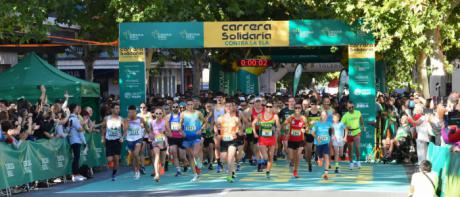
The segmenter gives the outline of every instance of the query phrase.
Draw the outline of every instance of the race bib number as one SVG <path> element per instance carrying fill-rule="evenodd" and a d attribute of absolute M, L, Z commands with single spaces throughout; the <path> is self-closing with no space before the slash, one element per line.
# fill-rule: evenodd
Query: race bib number
<path fill-rule="evenodd" d="M 196 126 L 187 126 L 184 128 L 188 131 L 195 131 L 196 130 Z"/>
<path fill-rule="evenodd" d="M 171 130 L 176 131 L 180 130 L 180 123 L 171 123 Z"/>
<path fill-rule="evenodd" d="M 155 136 L 155 142 L 164 142 L 165 140 L 165 136 L 162 134 L 158 134 L 160 135 Z"/>
<path fill-rule="evenodd" d="M 232 141 L 233 140 L 233 136 L 231 135 L 224 135 L 223 137 L 223 141 Z"/>
<path fill-rule="evenodd" d="M 141 130 L 142 129 L 130 129 L 129 132 L 130 130 L 129 134 L 132 135 L 139 135 Z"/>
<path fill-rule="evenodd" d="M 327 141 L 329 138 L 328 136 L 318 136 L 318 138 L 317 138 L 319 143 Z"/>
<path fill-rule="evenodd" d="M 262 129 L 262 136 L 267 137 L 271 137 L 273 135 L 273 131 L 270 129 Z"/>
<path fill-rule="evenodd" d="M 292 136 L 301 136 L 301 130 L 292 130 L 291 133 Z"/>

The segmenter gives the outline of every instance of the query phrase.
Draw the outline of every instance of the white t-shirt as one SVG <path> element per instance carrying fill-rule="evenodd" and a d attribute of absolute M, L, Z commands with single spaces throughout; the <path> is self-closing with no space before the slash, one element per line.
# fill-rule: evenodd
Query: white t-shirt
<path fill-rule="evenodd" d="M 422 172 L 418 172 L 412 175 L 412 177 L 411 186 L 415 188 L 414 189 L 413 197 L 432 197 L 436 196 L 435 188 L 433 186 L 428 177 L 431 179 L 436 187 L 438 186 L 438 178 L 437 174 L 433 172 L 425 173 L 429 177 L 425 176 Z"/>
<path fill-rule="evenodd" d="M 428 121 L 428 117 L 427 116 L 423 116 L 419 119 L 423 122 L 421 124 L 416 126 L 417 136 L 417 140 L 419 140 L 425 142 L 429 142 L 429 133 L 432 128 Z"/>

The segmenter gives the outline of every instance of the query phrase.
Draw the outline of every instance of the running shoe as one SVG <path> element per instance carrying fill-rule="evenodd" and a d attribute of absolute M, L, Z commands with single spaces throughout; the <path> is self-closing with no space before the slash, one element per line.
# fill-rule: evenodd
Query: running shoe
<path fill-rule="evenodd" d="M 258 164 L 258 168 L 257 171 L 259 172 L 263 172 L 262 165 L 263 164 Z"/>
<path fill-rule="evenodd" d="M 270 179 L 270 171 L 267 171 L 266 174 L 266 178 L 269 179 Z"/>
<path fill-rule="evenodd" d="M 139 180 L 140 178 L 140 172 L 135 172 L 134 180 L 135 178 L 135 180 Z"/>
<path fill-rule="evenodd" d="M 145 171 L 145 167 L 141 166 L 143 167 L 140 167 L 140 173 L 141 175 L 145 175 L 146 174 Z"/>
<path fill-rule="evenodd" d="M 352 162 L 350 162 L 349 167 L 350 170 L 353 170 L 353 166 L 354 166 Z"/>
<path fill-rule="evenodd" d="M 197 174 L 196 173 L 191 181 L 192 182 L 198 182 L 199 180 L 199 175 Z"/>
<path fill-rule="evenodd" d="M 360 168 L 361 170 L 361 162 L 359 161 L 355 164 L 359 170 Z"/>
<path fill-rule="evenodd" d="M 221 173 L 222 170 L 222 166 L 220 165 L 218 165 L 216 171 L 217 173 Z"/>
<path fill-rule="evenodd" d="M 112 175 L 112 179 L 110 180 L 115 181 L 116 181 L 116 176 L 114 175 Z"/>
<path fill-rule="evenodd" d="M 298 171 L 296 170 L 293 171 L 293 175 L 295 178 L 299 178 L 298 173 Z"/>
<path fill-rule="evenodd" d="M 235 172 L 232 172 L 232 178 L 235 179 L 237 178 L 235 177 L 237 177 Z"/>
<path fill-rule="evenodd" d="M 201 169 L 197 166 L 195 166 L 195 170 L 197 174 L 201 174 Z"/>
<path fill-rule="evenodd" d="M 183 167 L 183 171 L 185 174 L 188 170 L 188 167 L 186 166 Z"/>
<path fill-rule="evenodd" d="M 323 165 L 323 163 L 321 159 L 320 158 L 317 162 L 319 167 L 322 167 Z"/>
<path fill-rule="evenodd" d="M 336 167 L 335 172 L 335 173 L 339 173 L 339 167 Z"/>
<path fill-rule="evenodd" d="M 312 164 L 310 162 L 308 165 L 308 171 L 311 172 L 312 172 Z"/>
<path fill-rule="evenodd" d="M 208 171 L 209 170 L 213 170 L 214 169 L 212 163 L 209 163 Z"/>
<path fill-rule="evenodd" d="M 164 167 L 160 165 L 160 175 L 164 175 L 165 173 L 165 168 Z"/>
<path fill-rule="evenodd" d="M 178 170 L 174 176 L 177 177 L 182 175 L 183 174 L 179 171 Z"/>
<path fill-rule="evenodd" d="M 227 182 L 232 183 L 234 183 L 234 178 L 231 176 L 229 176 L 226 178 Z"/>
<path fill-rule="evenodd" d="M 240 171 L 241 166 L 238 162 L 237 166 L 236 171 Z"/>
<path fill-rule="evenodd" d="M 160 180 L 160 178 L 161 177 L 158 176 L 154 177 L 154 181 L 157 182 L 161 181 Z"/>
<path fill-rule="evenodd" d="M 328 174 L 324 173 L 322 176 L 322 177 L 324 180 L 328 180 Z"/>

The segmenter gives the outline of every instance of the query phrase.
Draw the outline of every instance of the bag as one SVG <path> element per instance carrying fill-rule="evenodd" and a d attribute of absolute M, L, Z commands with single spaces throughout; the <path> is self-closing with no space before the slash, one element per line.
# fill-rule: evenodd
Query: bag
<path fill-rule="evenodd" d="M 92 171 L 88 165 L 82 165 L 79 169 L 79 174 L 89 179 L 93 177 Z"/>
<path fill-rule="evenodd" d="M 435 191 L 435 195 L 438 197 L 439 197 L 441 192 L 440 191 L 440 187 L 437 188 L 431 178 L 424 172 L 422 172 L 427 178 L 431 183 Z"/>

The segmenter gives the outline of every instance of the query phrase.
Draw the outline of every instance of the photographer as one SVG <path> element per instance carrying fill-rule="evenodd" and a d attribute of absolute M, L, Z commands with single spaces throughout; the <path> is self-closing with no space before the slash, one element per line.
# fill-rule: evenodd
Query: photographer
<path fill-rule="evenodd" d="M 452 149 L 454 151 L 460 151 L 460 105 L 459 101 L 460 97 L 460 93 L 456 92 L 452 92 L 448 99 L 447 109 L 447 114 L 445 120 L 447 126 L 443 131 L 443 139 L 446 143 L 451 144 L 456 144 L 456 146 L 453 146 Z"/>

